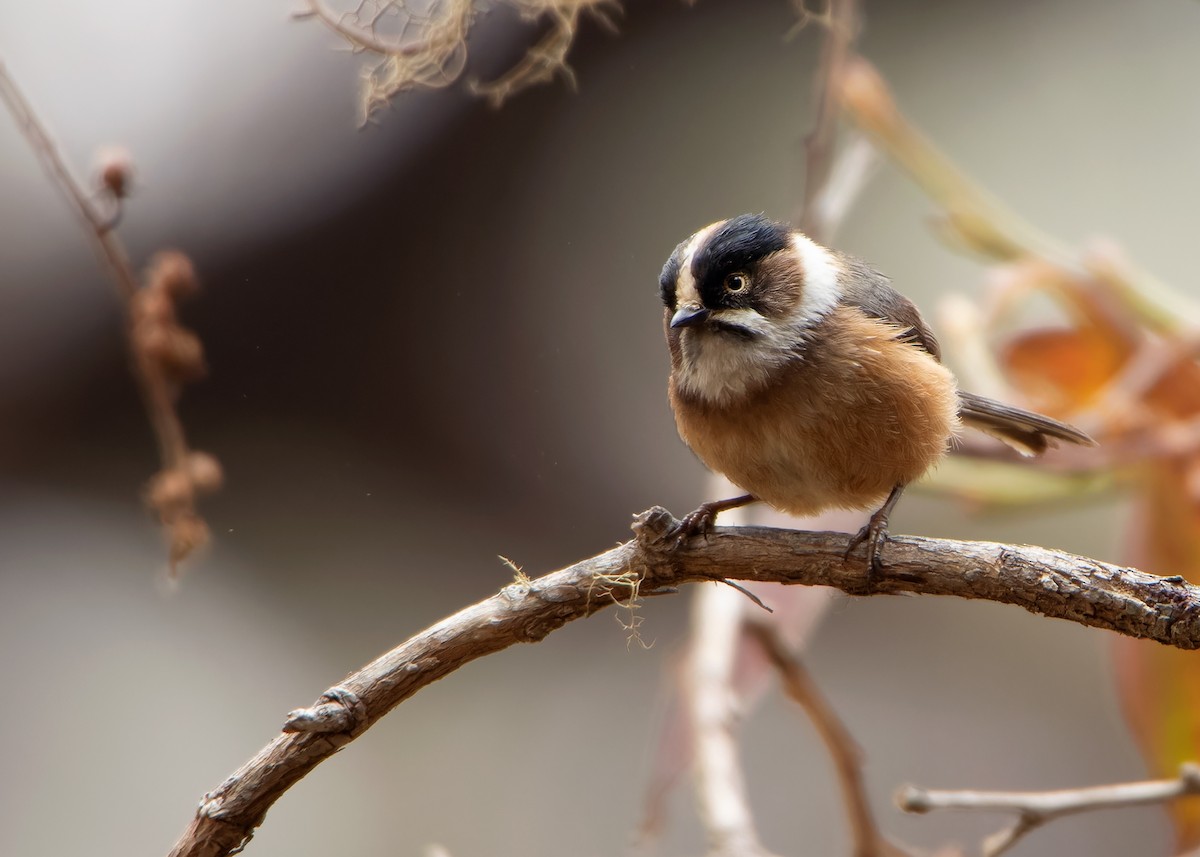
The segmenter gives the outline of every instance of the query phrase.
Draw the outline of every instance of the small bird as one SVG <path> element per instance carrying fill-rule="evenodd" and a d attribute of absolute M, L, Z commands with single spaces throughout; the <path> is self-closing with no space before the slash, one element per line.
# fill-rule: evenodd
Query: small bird
<path fill-rule="evenodd" d="M 868 577 L 882 570 L 879 553 L 887 537 L 888 517 L 903 491 L 941 459 L 964 424 L 994 436 L 1026 456 L 1039 455 L 1057 440 L 1088 446 L 1096 442 L 1071 425 L 957 389 L 956 379 L 940 361 L 940 347 L 913 303 L 892 288 L 888 279 L 858 259 L 821 246 L 798 231 L 760 215 L 747 214 L 708 225 L 677 246 L 662 270 L 660 281 L 666 339 L 671 359 L 669 395 L 680 436 L 705 464 L 748 493 L 735 498 L 703 504 L 684 518 L 676 533 L 679 540 L 708 531 L 718 513 L 760 500 L 789 515 L 809 516 L 830 508 L 877 509 L 846 549 L 846 557 L 866 541 Z"/>

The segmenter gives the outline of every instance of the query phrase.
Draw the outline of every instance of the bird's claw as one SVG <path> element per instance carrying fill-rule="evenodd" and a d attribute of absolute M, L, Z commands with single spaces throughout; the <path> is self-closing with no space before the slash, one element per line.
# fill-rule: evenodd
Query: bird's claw
<path fill-rule="evenodd" d="M 888 539 L 887 519 L 878 520 L 873 515 L 871 520 L 850 539 L 843 555 L 843 561 L 847 561 L 855 550 L 864 543 L 867 545 L 866 582 L 866 592 L 871 592 L 884 574 L 881 552 Z"/>
<path fill-rule="evenodd" d="M 704 536 L 706 540 L 713 526 L 716 514 L 709 504 L 703 504 L 696 509 L 684 516 L 669 536 L 673 541 L 673 547 L 678 548 L 692 537 L 698 535 Z"/>

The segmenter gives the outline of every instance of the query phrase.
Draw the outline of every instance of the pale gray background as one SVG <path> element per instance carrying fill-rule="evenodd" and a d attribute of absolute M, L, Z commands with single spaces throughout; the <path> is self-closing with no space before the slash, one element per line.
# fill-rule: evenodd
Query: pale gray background
<path fill-rule="evenodd" d="M 701 224 L 745 210 L 788 216 L 799 191 L 799 142 L 808 125 L 815 33 L 783 44 L 792 17 L 784 0 L 631 3 L 617 38 L 589 23 L 573 56 L 580 93 L 556 84 L 521 95 L 499 113 L 457 92 L 410 96 L 365 133 L 354 130 L 357 62 L 315 23 L 288 23 L 288 4 L 222 2 L 0 3 L 0 54 L 78 165 L 100 144 L 119 141 L 135 152 L 141 178 L 122 232 L 137 257 L 168 244 L 192 252 L 208 289 L 185 313 L 208 345 L 213 377 L 187 394 L 182 411 L 195 443 L 225 462 L 229 487 L 205 506 L 217 543 L 170 598 L 154 586 L 163 561 L 158 534 L 137 503 L 139 485 L 156 467 L 152 440 L 125 368 L 117 305 L 68 211 L 5 116 L 0 119 L 0 667 L 7 703 L 0 707 L 0 853 L 28 856 L 164 854 L 203 795 L 274 735 L 285 713 L 402 638 L 506 583 L 503 553 L 536 575 L 624 539 L 629 514 L 659 501 L 682 513 L 704 498 L 704 471 L 676 439 L 665 397 L 656 272 L 676 242 Z M 1194 292 L 1200 8 L 1195 2 L 869 2 L 863 49 L 892 82 L 907 113 L 975 176 L 1036 223 L 1072 242 L 1109 233 L 1159 275 Z M 638 816 L 665 665 L 685 626 L 686 596 L 644 605 L 646 651 L 633 647 L 609 614 L 468 667 L 409 702 L 284 797 L 248 854 L 416 854 L 436 840 L 457 856 L 620 855 Z M 1105 635 L 993 605 L 908 599 L 842 600 L 813 639 L 811 665 L 867 751 L 870 784 L 886 829 L 915 844 L 976 840 L 1000 819 L 899 817 L 888 799 L 896 784 L 1041 789 L 1135 778 L 1144 774 L 1116 710 Z M 766 843 L 785 855 L 845 854 L 847 839 L 826 756 L 806 722 L 773 694 L 746 728 L 750 787 Z M 932 208 L 906 178 L 886 168 L 853 211 L 839 244 L 875 263 L 927 309 L 943 291 L 979 292 L 982 269 L 936 244 L 925 225 Z M 952 502 L 909 496 L 894 519 L 896 531 L 1042 543 L 1118 559 L 1123 513 L 1116 498 L 1061 511 L 966 518 Z M 1163 853 L 1168 835 L 1157 809 L 1060 822 L 1022 845 L 1023 855 Z M 529 33 L 502 14 L 485 21 L 476 56 L 498 71 Z M 687 796 L 680 796 L 663 855 L 698 854 L 702 846 Z"/>

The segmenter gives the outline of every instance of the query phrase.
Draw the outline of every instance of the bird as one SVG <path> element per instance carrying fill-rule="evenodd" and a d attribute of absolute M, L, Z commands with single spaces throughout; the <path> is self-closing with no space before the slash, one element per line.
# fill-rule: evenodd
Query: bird
<path fill-rule="evenodd" d="M 665 263 L 659 281 L 670 362 L 668 395 L 680 437 L 708 468 L 726 477 L 746 494 L 702 504 L 679 522 L 673 534 L 677 545 L 698 534 L 707 536 L 718 514 L 759 500 L 788 515 L 811 516 L 829 509 L 874 510 L 865 526 L 849 540 L 844 559 L 865 543 L 868 584 L 884 570 L 880 554 L 888 536 L 888 519 L 905 488 L 941 461 L 964 426 L 987 433 L 1027 456 L 1039 455 L 1057 442 L 1096 445 L 1084 431 L 1057 420 L 959 389 L 954 375 L 942 364 L 939 343 L 913 303 L 893 288 L 889 279 L 855 257 L 822 246 L 798 230 L 760 214 L 746 214 L 709 224 L 679 244 Z"/>

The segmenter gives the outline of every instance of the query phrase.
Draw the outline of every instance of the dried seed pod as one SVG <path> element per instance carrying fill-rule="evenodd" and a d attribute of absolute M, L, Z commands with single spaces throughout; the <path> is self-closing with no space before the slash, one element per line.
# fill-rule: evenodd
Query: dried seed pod
<path fill-rule="evenodd" d="M 211 493 L 217 491 L 223 483 L 223 470 L 216 457 L 208 453 L 200 451 L 192 451 L 188 456 L 184 465 L 187 473 L 195 490 L 202 493 Z"/>
<path fill-rule="evenodd" d="M 189 513 L 181 516 L 168 524 L 169 552 L 169 559 L 173 575 L 175 573 L 177 565 L 198 549 L 207 544 L 210 539 L 210 531 L 204 520 L 194 513 Z"/>
<path fill-rule="evenodd" d="M 142 289 L 134 295 L 132 306 L 132 314 L 135 325 L 149 324 L 159 326 L 174 323 L 176 318 L 174 300 L 164 291 L 160 290 Z"/>
<path fill-rule="evenodd" d="M 146 487 L 146 502 L 157 514 L 161 520 L 168 521 L 179 517 L 181 513 L 190 508 L 193 501 L 194 491 L 193 478 L 182 469 L 169 469 L 161 471 L 153 476 Z"/>
<path fill-rule="evenodd" d="M 194 333 L 178 325 L 148 325 L 143 328 L 135 329 L 135 346 L 144 357 L 157 364 L 164 373 L 181 382 L 193 381 L 204 376 L 206 372 L 202 343 Z"/>
<path fill-rule="evenodd" d="M 146 275 L 146 286 L 148 290 L 164 292 L 176 301 L 194 294 L 199 290 L 199 284 L 192 262 L 185 254 L 173 249 L 156 254 L 150 261 Z"/>
<path fill-rule="evenodd" d="M 133 183 L 134 171 L 131 155 L 127 150 L 119 147 L 112 147 L 101 150 L 96 157 L 96 168 L 100 185 L 119 200 L 128 196 Z"/>

